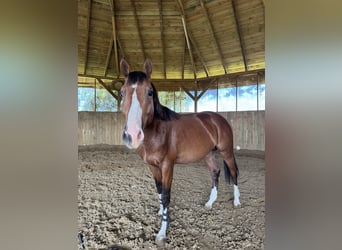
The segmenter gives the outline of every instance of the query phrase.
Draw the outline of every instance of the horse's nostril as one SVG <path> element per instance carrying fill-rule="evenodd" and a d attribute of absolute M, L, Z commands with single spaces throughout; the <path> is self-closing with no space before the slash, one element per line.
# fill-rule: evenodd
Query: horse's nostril
<path fill-rule="evenodd" d="M 130 144 L 132 140 L 132 138 L 130 134 L 128 134 L 128 133 L 125 129 L 122 135 L 122 140 L 125 142 Z"/>

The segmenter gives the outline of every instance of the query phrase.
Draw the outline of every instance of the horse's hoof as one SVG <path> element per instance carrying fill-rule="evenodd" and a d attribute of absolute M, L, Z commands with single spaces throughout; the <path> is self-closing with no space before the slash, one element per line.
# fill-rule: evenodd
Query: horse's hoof
<path fill-rule="evenodd" d="M 159 236 L 159 237 L 157 236 L 155 240 L 156 244 L 161 247 L 165 247 L 165 245 L 167 238 L 163 236 Z"/>
<path fill-rule="evenodd" d="M 233 204 L 234 208 L 240 208 L 241 206 L 241 204 L 239 203 L 235 203 Z"/>
<path fill-rule="evenodd" d="M 208 203 L 206 203 L 205 206 L 205 208 L 210 209 L 212 208 L 212 205 Z"/>

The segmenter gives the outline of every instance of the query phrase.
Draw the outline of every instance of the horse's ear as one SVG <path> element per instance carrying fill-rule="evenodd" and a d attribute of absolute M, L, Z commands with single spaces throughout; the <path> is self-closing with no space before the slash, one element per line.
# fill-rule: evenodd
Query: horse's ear
<path fill-rule="evenodd" d="M 148 78 L 150 78 L 152 71 L 152 64 L 150 59 L 148 57 L 145 61 L 144 65 L 144 69 L 146 74 Z"/>
<path fill-rule="evenodd" d="M 120 62 L 120 67 L 121 73 L 125 76 L 123 77 L 127 77 L 129 73 L 129 66 L 125 59 L 122 58 Z"/>

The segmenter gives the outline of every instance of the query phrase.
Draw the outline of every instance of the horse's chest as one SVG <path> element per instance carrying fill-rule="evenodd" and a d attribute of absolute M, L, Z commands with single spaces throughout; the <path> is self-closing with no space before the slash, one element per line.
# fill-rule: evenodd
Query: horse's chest
<path fill-rule="evenodd" d="M 157 150 L 157 151 L 150 148 L 146 149 L 144 149 L 140 155 L 144 162 L 150 164 L 150 165 L 159 166 L 162 162 L 165 157 L 165 154 L 159 150 Z"/>
<path fill-rule="evenodd" d="M 161 165 L 164 160 L 172 156 L 172 152 L 169 150 L 172 149 L 169 142 L 170 142 L 169 136 L 170 138 L 169 130 L 164 126 L 155 126 L 154 130 L 148 130 L 144 131 L 145 133 L 145 139 L 143 144 L 139 153 L 142 159 L 147 163 L 152 165 L 157 166 Z"/>
<path fill-rule="evenodd" d="M 147 163 L 151 165 L 158 166 L 162 163 L 165 158 L 165 157 L 167 154 L 167 150 L 159 146 L 160 147 L 149 145 L 151 146 L 143 146 L 139 153 L 140 157 L 144 160 L 145 163 Z"/>

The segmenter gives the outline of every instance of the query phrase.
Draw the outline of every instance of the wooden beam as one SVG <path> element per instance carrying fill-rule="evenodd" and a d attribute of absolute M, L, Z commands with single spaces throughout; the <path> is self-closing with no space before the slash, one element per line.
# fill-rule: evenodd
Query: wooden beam
<path fill-rule="evenodd" d="M 121 57 L 124 58 L 125 58 L 125 53 L 122 47 L 119 39 L 117 39 L 118 46 L 120 51 L 121 51 Z"/>
<path fill-rule="evenodd" d="M 117 95 L 103 82 L 100 78 L 96 78 L 96 79 L 100 85 L 104 87 L 118 102 L 119 100 L 119 95 Z"/>
<path fill-rule="evenodd" d="M 143 61 L 145 61 L 146 57 L 145 48 L 144 48 L 142 36 L 140 30 L 139 21 L 137 16 L 135 4 L 134 4 L 133 0 L 130 0 L 133 11 L 135 23 L 137 30 L 139 38 L 140 44 L 142 50 L 143 56 Z"/>
<path fill-rule="evenodd" d="M 244 63 L 245 72 L 246 71 L 248 71 L 248 68 L 246 55 L 242 38 L 241 33 L 240 27 L 237 15 L 236 9 L 235 0 L 231 0 L 232 7 L 233 11 L 234 17 L 236 28 L 237 31 L 240 44 L 240 47 Z"/>
<path fill-rule="evenodd" d="M 89 37 L 90 29 L 90 24 L 92 8 L 92 0 L 88 0 L 88 12 L 87 16 L 86 37 L 86 44 L 85 51 L 84 66 L 83 73 L 86 74 L 86 72 L 88 61 L 88 53 L 89 41 L 90 35 Z"/>
<path fill-rule="evenodd" d="M 195 96 L 194 94 L 194 112 L 197 112 L 198 108 L 198 81 L 195 81 L 196 86 L 194 92 Z"/>
<path fill-rule="evenodd" d="M 195 41 L 192 36 L 190 32 L 189 34 L 190 42 L 191 42 L 195 50 L 195 51 L 199 58 L 201 62 L 203 68 L 205 72 L 207 77 L 209 76 L 209 72 L 207 67 L 196 44 Z"/>
<path fill-rule="evenodd" d="M 197 99 L 200 99 L 210 87 L 216 80 L 217 82 L 217 79 L 212 79 L 210 82 L 210 84 L 209 82 L 198 96 Z"/>
<path fill-rule="evenodd" d="M 186 39 L 184 36 L 184 47 L 183 51 L 182 64 L 182 79 L 184 79 L 185 67 L 185 62 L 186 48 Z"/>
<path fill-rule="evenodd" d="M 205 6 L 204 2 L 201 0 L 198 1 L 200 2 L 204 15 L 205 15 L 209 25 L 209 30 L 212 36 L 215 43 L 216 47 L 217 48 L 221 63 L 224 70 L 225 74 L 227 74 L 227 69 L 226 69 L 224 61 L 223 56 L 222 50 L 219 43 L 218 42 L 217 38 L 213 29 L 213 26 L 211 21 L 206 7 Z"/>
<path fill-rule="evenodd" d="M 182 84 L 181 87 L 191 99 L 195 101 L 195 96 L 191 94 L 189 89 Z"/>
<path fill-rule="evenodd" d="M 188 35 L 185 18 L 184 15 L 181 16 L 184 30 L 184 33 L 186 38 L 187 46 L 189 53 L 190 58 L 193 69 L 194 79 L 197 79 L 197 74 L 195 65 L 192 52 L 190 42 Z"/>
<path fill-rule="evenodd" d="M 250 70 L 246 72 L 245 71 L 241 72 L 232 73 L 225 75 L 224 73 L 223 75 L 211 76 L 202 78 L 198 78 L 197 81 L 210 81 L 213 79 L 220 79 L 221 77 L 225 79 L 228 77 L 231 78 L 235 78 L 240 76 L 253 75 L 257 74 L 264 75 L 265 73 L 265 69 L 259 69 L 257 70 Z M 192 83 L 195 81 L 192 79 L 153 79 L 153 83 Z M 123 81 L 125 79 L 122 77 L 119 78 L 107 76 L 105 77 L 97 75 L 85 74 L 78 74 L 79 77 L 86 77 L 99 79 L 108 80 L 118 80 L 118 79 Z"/>
<path fill-rule="evenodd" d="M 120 76 L 119 63 L 119 51 L 120 49 L 123 58 L 125 57 L 123 49 L 120 43 L 120 40 L 117 33 L 116 25 L 116 21 L 115 16 L 116 16 L 115 9 L 115 0 L 109 0 L 109 2 L 111 6 L 111 11 L 112 15 L 111 19 L 112 23 L 113 36 L 112 37 L 114 45 L 114 55 L 115 65 L 118 77 Z"/>
<path fill-rule="evenodd" d="M 113 47 L 113 40 L 111 37 L 108 50 L 106 58 L 106 62 L 105 64 L 103 76 L 106 76 L 107 74 L 107 72 L 111 56 Z"/>
<path fill-rule="evenodd" d="M 166 73 L 166 57 L 164 35 L 163 15 L 163 11 L 162 0 L 158 0 L 159 15 L 160 21 L 160 31 L 162 46 L 162 52 L 163 68 L 164 78 L 165 80 L 167 76 Z"/>
<path fill-rule="evenodd" d="M 115 67 L 118 78 L 120 76 L 119 63 L 118 56 L 118 52 L 117 47 L 118 49 L 117 42 L 117 35 L 116 28 L 115 11 L 115 7 L 114 0 L 109 0 L 110 6 L 111 4 L 111 11 L 112 15 L 111 19 L 112 23 L 113 40 L 112 38 L 114 45 L 114 55 Z"/>
<path fill-rule="evenodd" d="M 191 62 L 193 69 L 194 79 L 198 79 L 197 78 L 196 68 L 195 65 L 191 48 L 190 41 L 188 35 L 187 27 L 185 18 L 185 14 L 183 5 L 182 0 L 176 0 L 177 3 L 180 11 L 181 12 L 181 16 L 184 32 L 188 49 Z"/>
<path fill-rule="evenodd" d="M 114 77 L 106 76 L 104 77 L 99 75 L 87 74 L 78 74 L 79 77 L 85 77 L 98 79 L 98 78 L 100 79 L 111 80 L 115 80 L 118 78 Z"/>

